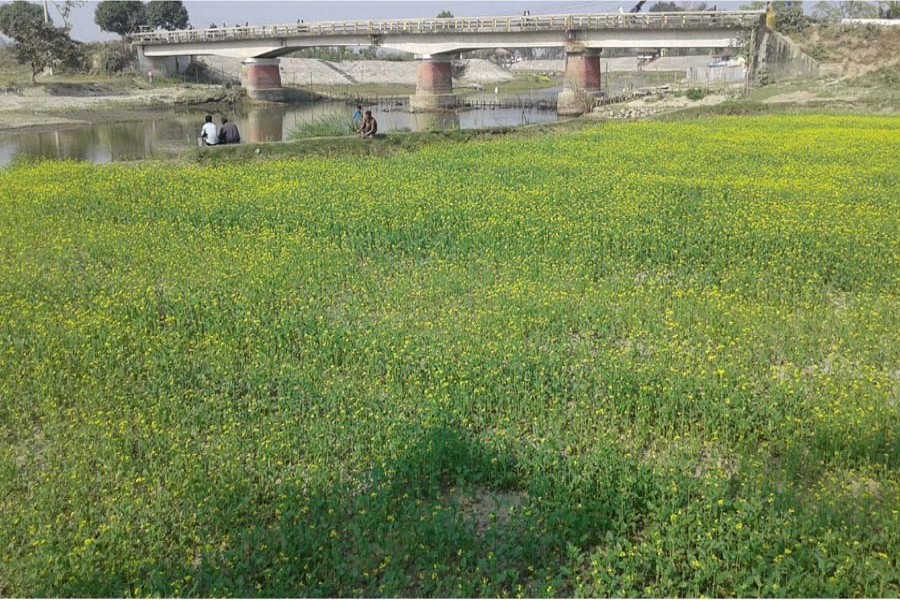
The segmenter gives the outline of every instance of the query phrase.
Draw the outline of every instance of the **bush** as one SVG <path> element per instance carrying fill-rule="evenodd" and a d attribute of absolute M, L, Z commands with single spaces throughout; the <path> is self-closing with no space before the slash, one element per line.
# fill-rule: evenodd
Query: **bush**
<path fill-rule="evenodd" d="M 697 101 L 701 100 L 705 97 L 705 93 L 702 89 L 698 88 L 690 88 L 685 94 L 686 98 L 692 101 Z"/>
<path fill-rule="evenodd" d="M 129 46 L 115 42 L 98 44 L 88 50 L 90 58 L 90 69 L 93 73 L 102 74 L 118 74 L 132 70 L 134 70 L 136 59 L 135 51 Z"/>
<path fill-rule="evenodd" d="M 802 32 L 812 24 L 812 20 L 803 13 L 802 9 L 797 8 L 793 9 L 781 10 L 776 13 L 776 29 L 781 32 L 786 34 Z"/>

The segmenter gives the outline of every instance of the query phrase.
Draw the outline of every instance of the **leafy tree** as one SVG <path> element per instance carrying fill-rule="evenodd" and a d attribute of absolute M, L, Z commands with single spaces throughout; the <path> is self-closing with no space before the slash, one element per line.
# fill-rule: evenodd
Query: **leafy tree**
<path fill-rule="evenodd" d="M 837 22 L 844 18 L 876 18 L 878 15 L 878 8 L 873 4 L 869 2 L 848 0 L 839 2 L 821 1 L 816 4 L 814 8 L 813 15 L 818 20 L 829 22 Z"/>
<path fill-rule="evenodd" d="M 816 3 L 813 10 L 813 17 L 819 21 L 830 22 L 836 22 L 843 18 L 843 13 L 839 3 L 835 2 L 822 0 Z"/>
<path fill-rule="evenodd" d="M 13 38 L 17 38 L 17 32 L 35 23 L 43 23 L 44 17 L 43 10 L 39 5 L 23 0 L 17 0 L 11 3 L 0 5 L 0 32 L 8 37 Z"/>
<path fill-rule="evenodd" d="M 886 19 L 900 19 L 900 0 L 881 1 L 879 9 L 880 17 Z"/>
<path fill-rule="evenodd" d="M 845 1 L 841 3 L 847 18 L 878 18 L 878 8 L 876 5 L 869 2 L 861 1 Z"/>
<path fill-rule="evenodd" d="M 454 16 L 450 11 L 446 10 L 442 10 L 441 12 L 436 15 L 436 18 L 454 18 Z"/>
<path fill-rule="evenodd" d="M 180 0 L 151 0 L 147 6 L 146 11 L 147 20 L 150 26 L 154 28 L 167 30 L 186 29 L 189 24 L 189 17 L 187 9 Z"/>
<path fill-rule="evenodd" d="M 803 11 L 803 3 L 799 1 L 777 1 L 773 3 L 773 8 L 775 12 L 775 28 L 779 31 L 786 33 L 792 33 L 801 31 L 807 28 L 810 24 L 811 20 Z"/>
<path fill-rule="evenodd" d="M 54 7 L 61 18 L 63 22 L 63 27 L 67 29 L 69 28 L 69 19 L 73 10 L 86 4 L 86 0 L 62 0 L 53 2 Z"/>
<path fill-rule="evenodd" d="M 48 66 L 57 65 L 68 67 L 77 66 L 81 60 L 81 53 L 78 43 L 72 40 L 65 29 L 55 27 L 42 21 L 28 21 L 17 30 L 13 52 L 17 62 L 30 65 L 32 73 L 32 83 L 36 82 L 36 76 Z"/>
<path fill-rule="evenodd" d="M 649 12 L 681 12 L 685 10 L 676 4 L 676 2 L 668 1 L 664 1 L 660 2 L 657 2 L 649 8 Z"/>
<path fill-rule="evenodd" d="M 802 12 L 803 8 L 803 1 L 799 0 L 776 0 L 772 2 L 773 8 L 776 12 L 780 11 L 796 9 Z M 740 6 L 740 10 L 766 10 L 768 2 L 764 0 L 755 0 Z"/>
<path fill-rule="evenodd" d="M 112 32 L 124 37 L 138 30 L 139 27 L 147 25 L 147 17 L 145 4 L 137 0 L 104 0 L 99 2 L 95 11 L 94 21 L 103 31 Z"/>

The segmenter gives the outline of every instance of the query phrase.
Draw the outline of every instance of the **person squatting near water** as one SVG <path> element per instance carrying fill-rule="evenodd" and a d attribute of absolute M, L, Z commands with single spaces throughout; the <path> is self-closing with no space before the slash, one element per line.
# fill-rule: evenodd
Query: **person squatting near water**
<path fill-rule="evenodd" d="M 240 143 L 241 139 L 239 131 L 236 125 L 228 120 L 227 118 L 223 118 L 221 127 L 218 134 L 219 144 L 236 144 Z"/>
<path fill-rule="evenodd" d="M 374 138 L 377 132 L 377 121 L 372 115 L 371 110 L 367 110 L 358 131 L 357 131 L 361 138 L 368 139 Z"/>

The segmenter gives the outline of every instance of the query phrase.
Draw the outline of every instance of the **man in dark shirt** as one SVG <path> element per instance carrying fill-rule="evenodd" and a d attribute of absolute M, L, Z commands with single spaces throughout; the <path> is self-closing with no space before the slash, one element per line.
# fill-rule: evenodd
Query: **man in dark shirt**
<path fill-rule="evenodd" d="M 218 136 L 220 144 L 236 144 L 240 142 L 240 134 L 235 124 L 231 122 L 226 118 L 223 118 L 223 123 Z"/>

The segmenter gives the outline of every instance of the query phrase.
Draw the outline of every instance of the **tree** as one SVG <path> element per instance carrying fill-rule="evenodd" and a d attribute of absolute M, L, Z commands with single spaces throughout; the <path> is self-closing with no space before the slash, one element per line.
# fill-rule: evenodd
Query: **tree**
<path fill-rule="evenodd" d="M 147 6 L 146 13 L 148 24 L 153 28 L 169 30 L 186 29 L 189 24 L 189 17 L 187 9 L 180 0 L 151 0 Z"/>
<path fill-rule="evenodd" d="M 813 15 L 816 19 L 827 22 L 837 22 L 844 18 L 875 18 L 879 15 L 877 7 L 869 2 L 847 0 L 839 2 L 821 1 L 816 4 L 813 11 Z"/>
<path fill-rule="evenodd" d="M 63 22 L 63 28 L 68 29 L 69 27 L 69 18 L 73 10 L 86 4 L 86 0 L 62 0 L 53 2 L 54 7 L 60 16 Z"/>
<path fill-rule="evenodd" d="M 878 8 L 876 5 L 869 2 L 861 1 L 843 1 L 841 4 L 847 18 L 878 18 Z"/>
<path fill-rule="evenodd" d="M 677 2 L 666 1 L 661 2 L 657 2 L 649 8 L 649 12 L 681 12 L 685 10 L 675 3 Z"/>
<path fill-rule="evenodd" d="M 792 33 L 801 31 L 807 28 L 810 24 L 810 20 L 803 10 L 803 2 L 799 1 L 777 1 L 772 3 L 775 14 L 775 28 L 779 31 L 786 33 Z"/>
<path fill-rule="evenodd" d="M 30 65 L 32 73 L 32 82 L 36 83 L 36 76 L 48 66 L 57 65 L 68 67 L 75 66 L 81 61 L 81 55 L 78 43 L 72 40 L 65 29 L 55 27 L 42 21 L 28 21 L 18 29 L 13 50 L 14 56 L 18 62 Z"/>
<path fill-rule="evenodd" d="M 771 3 L 775 11 L 795 9 L 802 11 L 803 9 L 803 1 L 799 0 L 776 0 Z M 740 10 L 765 10 L 769 2 L 762 0 L 755 0 L 740 6 Z"/>
<path fill-rule="evenodd" d="M 43 23 L 44 19 L 43 10 L 39 5 L 21 0 L 17 0 L 11 3 L 0 5 L 0 33 L 15 40 L 17 31 L 21 30 L 35 23 Z"/>
<path fill-rule="evenodd" d="M 436 18 L 454 18 L 454 16 L 450 11 L 446 10 L 442 10 L 441 12 L 436 15 Z"/>
<path fill-rule="evenodd" d="M 890 0 L 881 2 L 880 3 L 879 13 L 881 18 L 888 19 L 900 19 L 900 0 Z"/>
<path fill-rule="evenodd" d="M 819 21 L 828 22 L 836 22 L 843 18 L 843 12 L 838 2 L 835 2 L 822 0 L 816 3 L 813 10 L 813 17 Z"/>
<path fill-rule="evenodd" d="M 115 33 L 123 37 L 135 32 L 139 27 L 148 25 L 145 5 L 137 0 L 102 0 L 96 7 L 94 19 L 95 23 L 104 31 Z"/>

